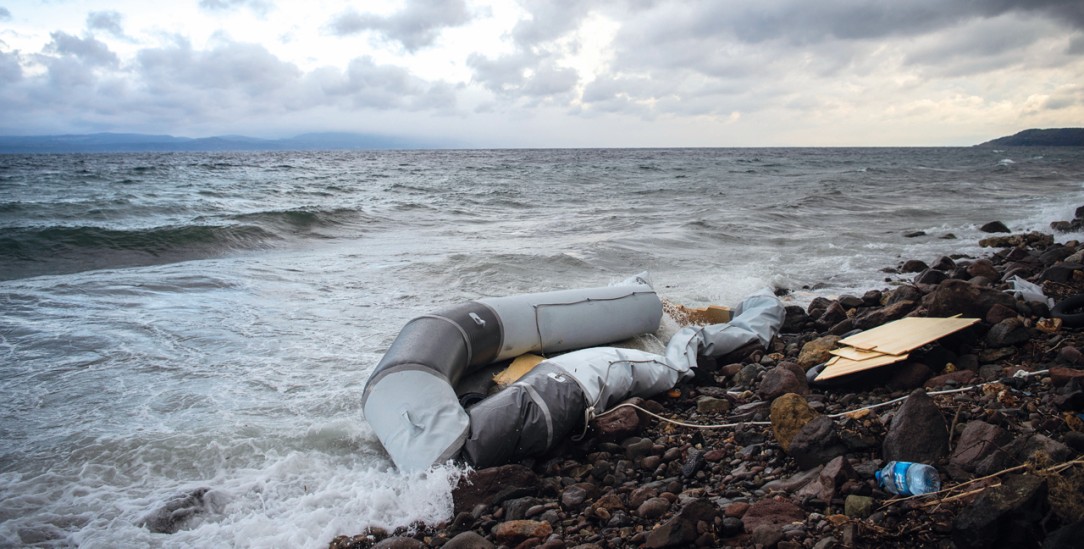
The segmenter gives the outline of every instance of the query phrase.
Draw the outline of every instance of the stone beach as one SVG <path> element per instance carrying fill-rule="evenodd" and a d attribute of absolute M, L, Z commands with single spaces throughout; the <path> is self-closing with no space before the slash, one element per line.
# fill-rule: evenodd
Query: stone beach
<path fill-rule="evenodd" d="M 1084 351 L 1084 321 L 1070 315 L 1055 319 L 1048 304 L 1024 299 L 1013 292 L 1015 277 L 1038 285 L 1055 303 L 1084 292 L 1084 246 L 1075 241 L 1056 243 L 1052 233 L 1015 234 L 992 222 L 981 245 L 991 251 L 984 257 L 913 258 L 885 269 L 885 288 L 833 299 L 815 298 L 807 307 L 788 306 L 784 328 L 768 347 L 748 346 L 718 360 L 701 360 L 695 378 L 651 399 L 636 399 L 593 420 L 587 436 L 525 461 L 470 472 L 453 493 L 454 510 L 445 522 L 389 532 L 375 529 L 334 539 L 330 548 L 479 548 L 756 547 L 784 549 L 850 547 L 1079 547 L 1084 535 Z M 810 370 L 825 362 L 841 337 L 909 316 L 950 317 L 958 314 L 981 322 L 915 350 L 905 361 L 820 383 L 810 382 Z M 904 498 L 878 487 L 873 474 L 891 460 L 929 463 L 941 473 L 941 492 Z M 1075 219 L 1052 224 L 1052 231 L 1078 230 L 1084 223 L 1084 206 Z M 691 428 L 660 420 L 657 416 L 713 428 Z"/>

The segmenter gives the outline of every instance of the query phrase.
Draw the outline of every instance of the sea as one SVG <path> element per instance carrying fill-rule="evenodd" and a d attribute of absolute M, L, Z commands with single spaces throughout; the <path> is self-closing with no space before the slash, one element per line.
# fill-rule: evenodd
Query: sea
<path fill-rule="evenodd" d="M 325 547 L 335 535 L 439 522 L 451 518 L 451 489 L 467 469 L 454 463 L 407 475 L 396 470 L 362 415 L 361 391 L 374 366 L 408 319 L 480 297 L 610 285 L 645 271 L 662 299 L 691 306 L 734 305 L 751 292 L 770 286 L 789 304 L 892 287 L 913 276 L 887 272 L 909 258 L 931 262 L 946 254 L 982 255 L 980 225 L 999 220 L 1015 231 L 1049 230 L 1051 221 L 1072 219 L 1084 200 L 1084 148 L 737 148 L 733 149 L 451 150 L 0 155 L 0 546 L 81 547 Z M 172 533 L 152 533 L 144 521 L 174 498 L 204 492 L 203 504 Z M 666 318 L 656 338 L 664 341 L 676 326 Z"/>

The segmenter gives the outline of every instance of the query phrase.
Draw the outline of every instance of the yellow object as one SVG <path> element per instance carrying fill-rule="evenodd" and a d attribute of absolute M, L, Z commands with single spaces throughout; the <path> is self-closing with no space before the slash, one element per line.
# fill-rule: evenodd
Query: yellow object
<path fill-rule="evenodd" d="M 821 381 L 903 361 L 908 357 L 910 352 L 926 344 L 977 323 L 979 319 L 909 317 L 885 324 L 839 341 L 844 347 L 829 351 L 833 356 L 815 380 Z"/>
<path fill-rule="evenodd" d="M 733 314 L 731 309 L 725 306 L 711 305 L 700 308 L 693 308 L 667 302 L 668 303 L 664 303 L 664 308 L 679 324 L 684 325 L 695 324 L 699 325 L 720 324 L 727 323 L 731 321 Z"/>
<path fill-rule="evenodd" d="M 516 381 L 545 359 L 540 356 L 528 353 L 518 357 L 505 369 L 493 376 L 493 380 L 498 387 L 502 389 Z"/>

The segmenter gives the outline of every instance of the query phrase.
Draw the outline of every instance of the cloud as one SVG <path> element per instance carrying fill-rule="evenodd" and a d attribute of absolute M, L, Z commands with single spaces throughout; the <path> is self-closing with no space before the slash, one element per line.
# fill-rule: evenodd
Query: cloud
<path fill-rule="evenodd" d="M 22 79 L 22 69 L 20 65 L 18 55 L 12 52 L 4 52 L 0 51 L 0 86 L 17 82 Z"/>
<path fill-rule="evenodd" d="M 376 31 L 389 41 L 400 43 L 410 53 L 434 44 L 442 29 L 460 26 L 470 21 L 472 17 L 463 0 L 408 0 L 403 9 L 389 16 L 381 16 L 370 14 L 362 14 L 352 10 L 341 13 L 330 21 L 328 27 L 335 36 L 347 36 L 369 30 Z"/>
<path fill-rule="evenodd" d="M 4 7 L 0 7 L 0 21 L 8 21 L 12 19 L 10 11 Z"/>
<path fill-rule="evenodd" d="M 111 51 L 106 44 L 93 38 L 79 38 L 60 31 L 51 33 L 52 42 L 46 46 L 44 51 L 51 53 L 78 58 L 90 65 L 99 66 L 116 66 L 119 62 L 117 55 Z"/>
<path fill-rule="evenodd" d="M 200 0 L 199 5 L 202 8 L 209 11 L 226 11 L 236 9 L 243 7 L 247 7 L 257 14 L 264 15 L 273 7 L 267 0 Z"/>
<path fill-rule="evenodd" d="M 121 24 L 123 17 L 119 12 L 113 11 L 101 11 L 99 12 L 90 12 L 87 17 L 87 28 L 90 30 L 103 30 L 117 37 L 124 37 L 124 32 Z"/>

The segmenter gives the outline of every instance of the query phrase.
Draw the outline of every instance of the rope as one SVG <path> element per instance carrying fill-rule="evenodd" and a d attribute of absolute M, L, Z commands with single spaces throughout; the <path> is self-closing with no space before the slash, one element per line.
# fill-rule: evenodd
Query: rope
<path fill-rule="evenodd" d="M 589 407 L 585 413 L 585 423 L 583 432 L 573 440 L 581 440 L 586 434 L 589 422 L 593 419 L 597 419 L 611 414 L 624 407 L 630 407 L 666 423 L 688 428 L 702 429 L 706 430 L 732 428 L 743 426 L 766 426 L 771 425 L 771 421 L 754 421 L 719 424 L 695 424 L 663 417 L 631 403 L 622 403 L 601 414 L 595 414 L 594 406 Z M 909 395 L 883 402 L 862 407 L 852 410 L 828 415 L 829 418 L 837 418 L 867 410 L 891 405 L 907 399 Z M 979 388 L 999 382 L 1000 381 L 992 381 L 960 388 L 929 392 L 928 394 L 932 396 L 957 393 Z M 1045 374 L 1050 370 L 1040 370 L 1033 372 L 1018 371 L 1013 377 L 1022 378 Z"/>

